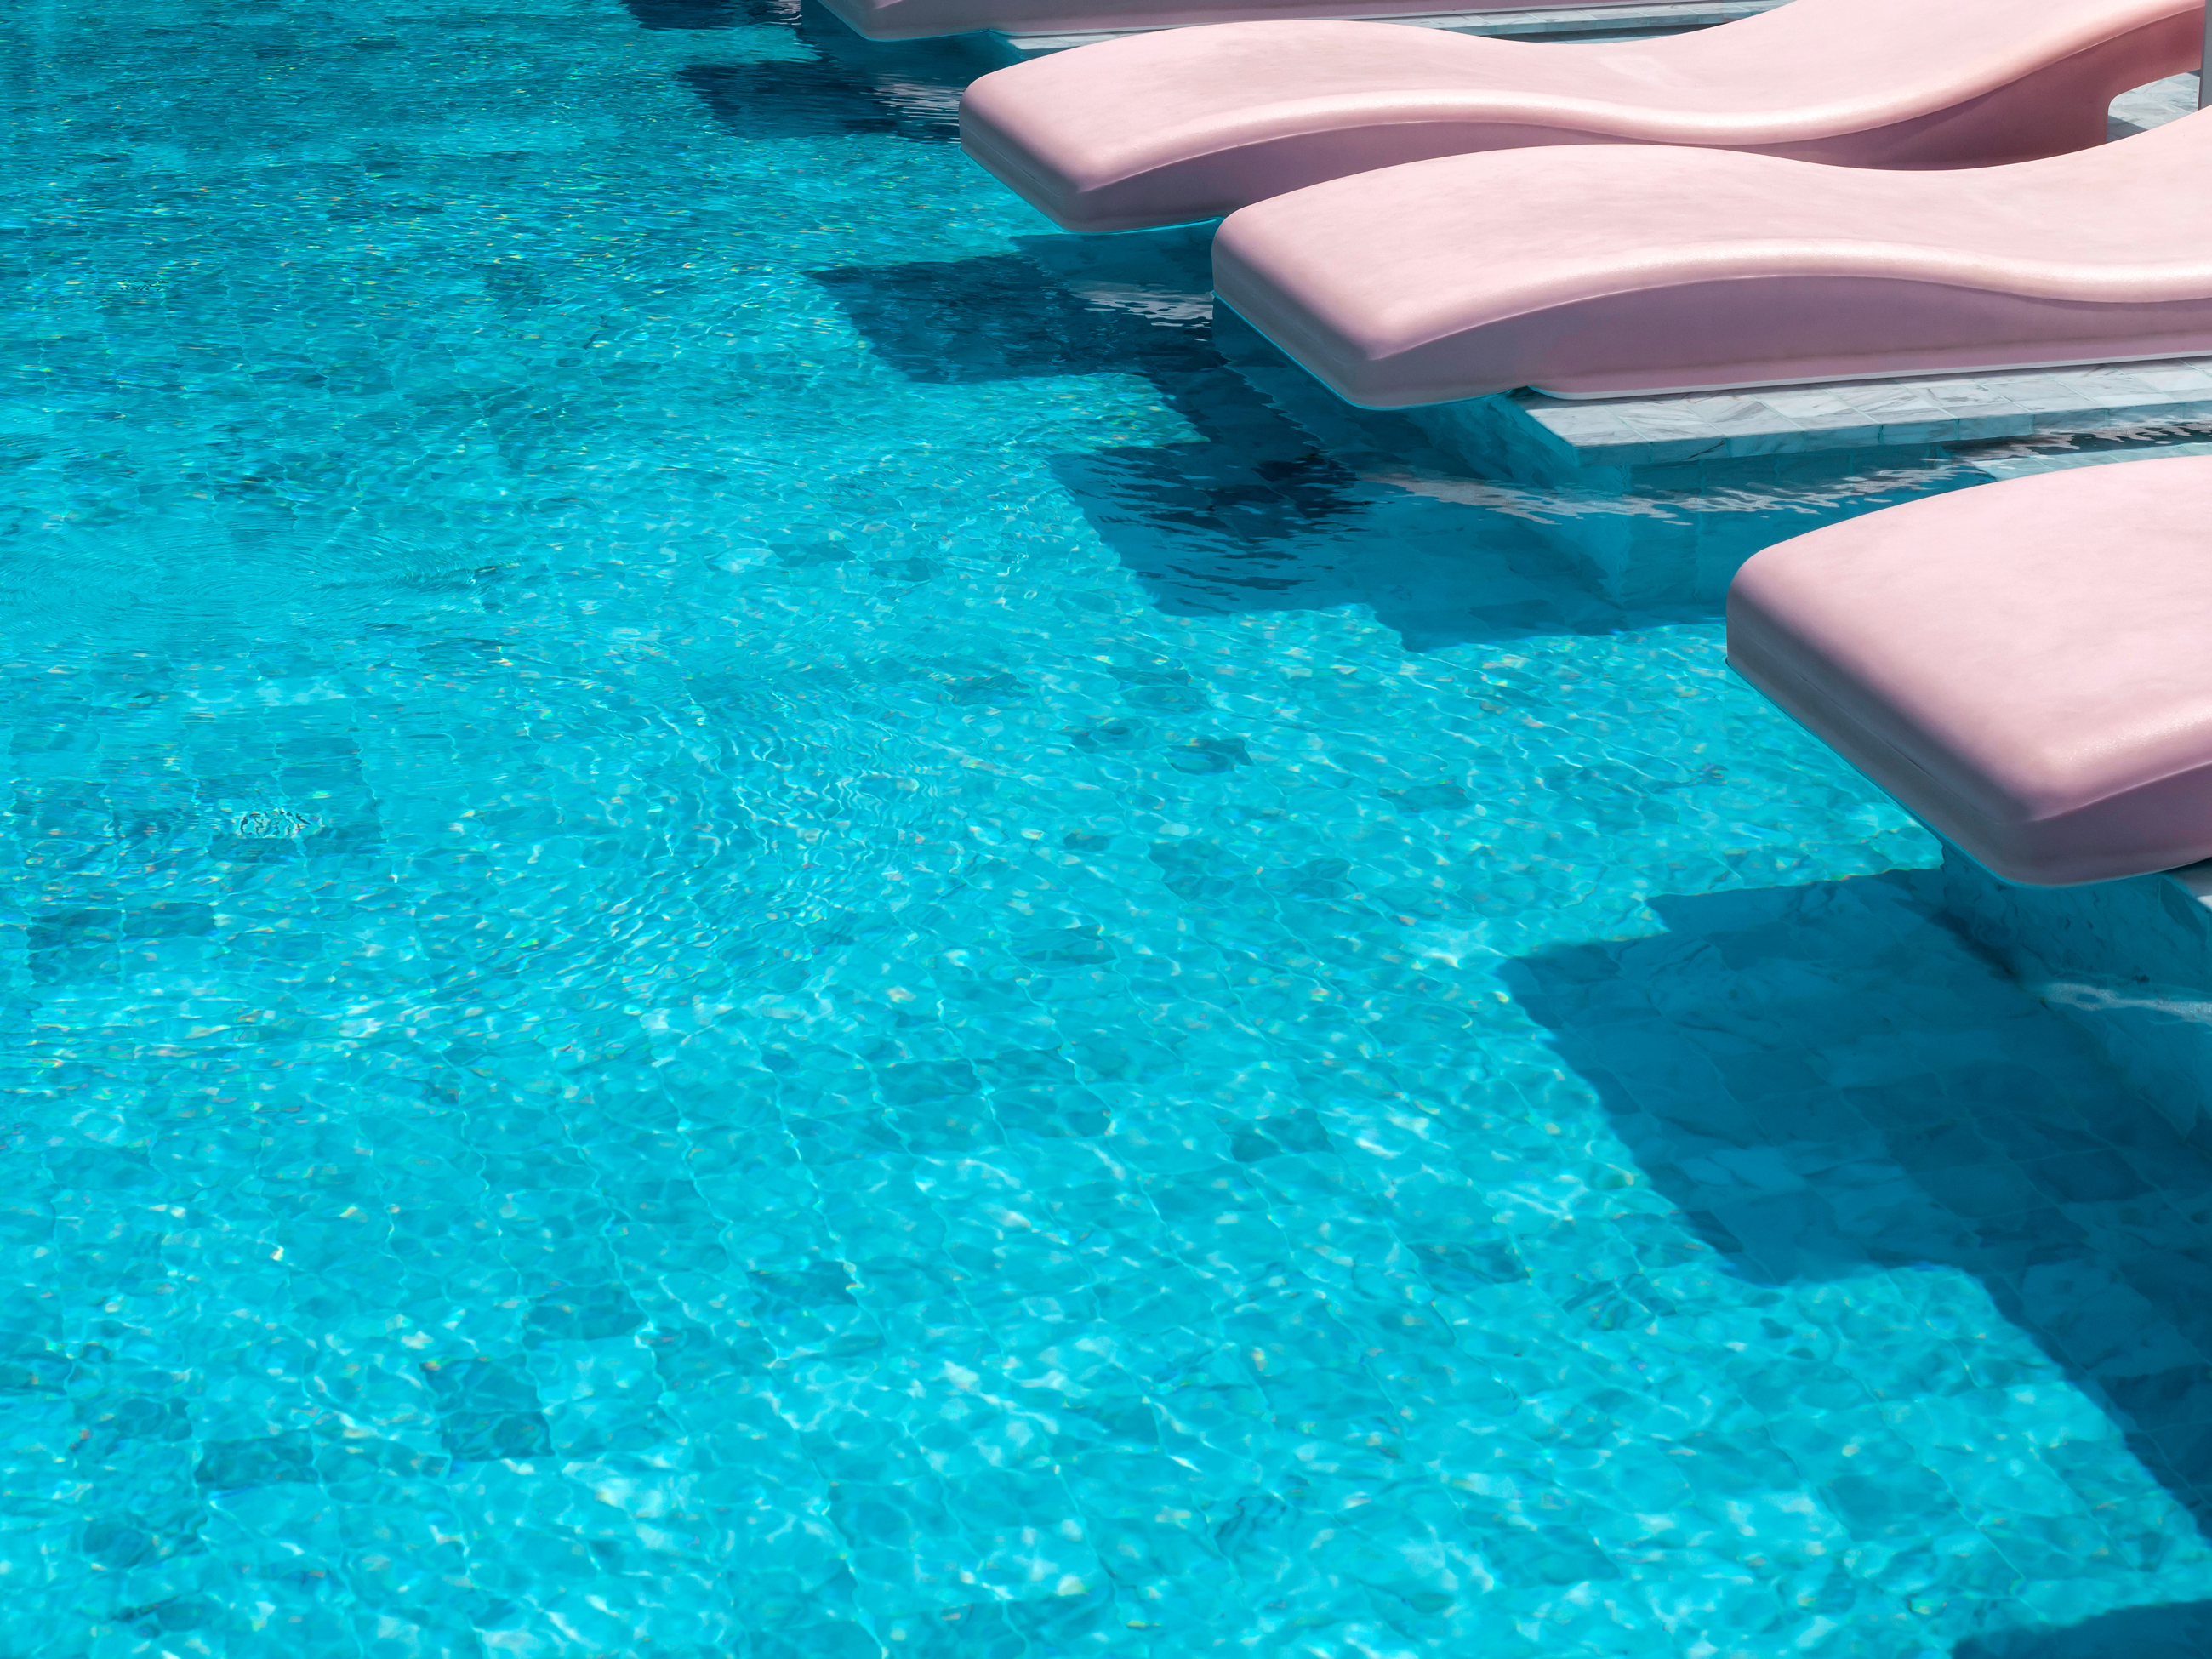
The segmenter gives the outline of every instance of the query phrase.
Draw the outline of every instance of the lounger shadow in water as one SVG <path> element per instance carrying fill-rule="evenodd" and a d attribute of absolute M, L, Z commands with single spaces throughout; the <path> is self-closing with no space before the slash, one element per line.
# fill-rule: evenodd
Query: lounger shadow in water
<path fill-rule="evenodd" d="M 2125 1608 L 2064 1629 L 1971 1639 L 1955 1649 L 1954 1659 L 2203 1659 L 2212 1653 L 2212 1601 Z"/>
<path fill-rule="evenodd" d="M 1021 240 L 1022 254 L 878 268 L 844 267 L 812 273 L 879 358 L 908 378 L 935 385 L 1109 374 L 1143 376 L 1197 436 L 1195 441 L 1109 448 L 1055 457 L 1049 465 L 1100 535 L 1169 615 L 1367 606 L 1415 649 L 1536 632 L 1606 632 L 1626 624 L 1626 612 L 1594 592 L 1584 571 L 1530 519 L 1454 499 L 1449 481 L 1424 496 L 1402 458 L 1425 441 L 1394 417 L 1369 417 L 1389 434 L 1333 433 L 1328 445 L 1259 394 L 1213 345 L 1204 238 L 1175 231 L 1102 242 L 1059 236 Z M 1457 493 L 1481 498 L 1483 487 L 1468 483 Z"/>
<path fill-rule="evenodd" d="M 1664 482 L 1650 494 L 1528 490 L 1480 479 L 1401 416 L 1358 411 L 1330 397 L 1236 319 L 1217 313 L 1207 294 L 1204 234 L 1182 229 L 1099 240 L 1057 235 L 1016 239 L 1018 253 L 883 267 L 837 267 L 811 273 L 880 361 L 909 379 L 933 385 L 1109 374 L 1144 376 L 1195 440 L 1066 453 L 1050 465 L 1098 532 L 1170 615 L 1365 606 L 1414 650 L 1537 633 L 1584 633 L 1713 617 L 1729 574 L 1765 538 L 1758 515 L 1743 511 L 1748 488 L 1800 512 L 1805 529 L 1923 489 L 1949 488 L 1964 468 L 1897 465 L 1869 473 L 1849 456 L 1794 457 L 1762 479 L 1731 478 L 1706 497 L 1694 477 Z"/>
<path fill-rule="evenodd" d="M 1062 251 L 1073 239 L 1049 237 L 1019 240 L 1018 252 L 952 261 L 822 269 L 811 273 L 880 357 L 911 380 L 939 384 L 968 384 L 1010 379 L 1115 373 L 1146 375 L 1170 399 L 1186 397 L 1186 382 L 1221 369 L 1207 343 L 1212 311 L 1205 245 L 1183 232 L 1169 232 L 1117 241 L 1104 259 L 1069 260 Z"/>
<path fill-rule="evenodd" d="M 655 32 L 715 32 L 767 27 L 786 28 L 811 58 L 690 64 L 676 70 L 677 78 L 702 102 L 717 124 L 734 137 L 753 140 L 846 135 L 884 135 L 924 142 L 949 142 L 957 136 L 958 100 L 966 84 L 1005 63 L 1007 53 L 984 40 L 955 40 L 886 46 L 860 39 L 817 8 L 797 0 L 624 0 L 639 27 Z"/>
<path fill-rule="evenodd" d="M 2212 1161 L 2127 1090 L 2082 1032 L 2039 1004 L 1943 921 L 1934 872 L 1899 872 L 1849 881 L 1650 900 L 1667 931 L 1653 938 L 1556 948 L 1509 965 L 1506 984 L 1566 1064 L 1594 1089 L 1636 1162 L 1738 1278 L 1780 1286 L 1923 1266 L 1965 1272 L 2120 1429 L 2136 1459 L 2204 1527 L 2212 1518 Z M 1959 1659 L 2133 1659 L 2207 1651 L 2184 1644 L 2212 1627 L 2203 1607 L 2119 1612 L 2070 1631 L 1977 1637 L 1959 1648 Z M 1870 1486 L 1823 1494 L 1854 1531 L 1905 1537 L 1942 1517 L 1950 1500 L 1932 1473 L 1906 1468 Z M 1913 1378 L 1856 1375 L 1778 1355 L 1795 1382 L 1908 1400 Z M 2069 1468 L 2063 1445 L 2044 1455 L 2062 1477 Z M 2071 1549 L 2057 1536 L 2027 1547 Z"/>

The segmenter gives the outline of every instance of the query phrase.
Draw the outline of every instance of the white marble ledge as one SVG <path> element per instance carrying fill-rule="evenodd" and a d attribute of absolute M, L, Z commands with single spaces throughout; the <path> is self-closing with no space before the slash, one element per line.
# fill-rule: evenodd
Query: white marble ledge
<path fill-rule="evenodd" d="M 1863 381 L 1644 397 L 1565 400 L 1524 391 L 1495 401 L 1549 447 L 1569 452 L 1578 466 L 1638 466 L 1767 455 L 2063 435 L 2134 426 L 2212 419 L 2212 357 L 1902 380 Z"/>

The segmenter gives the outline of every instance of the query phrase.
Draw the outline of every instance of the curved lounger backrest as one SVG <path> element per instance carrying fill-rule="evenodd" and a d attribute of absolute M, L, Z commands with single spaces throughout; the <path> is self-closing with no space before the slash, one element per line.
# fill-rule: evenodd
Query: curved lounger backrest
<path fill-rule="evenodd" d="M 1845 167 L 1915 169 L 2001 165 L 2103 144 L 2115 95 L 2197 65 L 2202 53 L 2203 0 L 1796 0 L 1762 14 L 1692 33 L 1600 42 L 1534 44 L 1358 21 L 1248 22 L 1109 40 L 1004 69 L 971 83 L 961 100 L 962 141 L 971 156 L 1066 228 L 1100 233 L 1201 221 L 1328 181 L 1443 156 L 1553 146 L 1632 143 L 1737 149 Z"/>

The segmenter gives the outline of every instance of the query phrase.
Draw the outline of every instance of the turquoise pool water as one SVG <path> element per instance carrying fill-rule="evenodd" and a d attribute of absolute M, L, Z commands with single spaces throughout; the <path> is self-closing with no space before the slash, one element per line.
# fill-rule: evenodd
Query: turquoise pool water
<path fill-rule="evenodd" d="M 1713 598 L 1735 558 L 1788 532 L 1976 476 L 1942 462 L 1663 480 L 1615 498 L 1475 479 L 1403 422 L 1334 410 L 1207 316 L 1203 235 L 1065 239 L 964 163 L 949 138 L 957 87 L 995 60 L 973 43 L 870 48 L 817 15 L 681 0 L 529 0 L 501 9 L 27 0 L 8 41 L 0 645 L 8 761 L 0 1352 L 0 1652 L 10 1656 L 2016 1656 L 2202 1652 L 2212 1457 L 2212 1176 L 2051 1016 L 1941 925 L 1921 832 L 1724 673 Z"/>

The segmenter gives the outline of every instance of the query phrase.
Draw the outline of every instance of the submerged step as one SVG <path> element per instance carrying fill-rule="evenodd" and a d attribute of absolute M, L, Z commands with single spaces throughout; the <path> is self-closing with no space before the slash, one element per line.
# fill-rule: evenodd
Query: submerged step
<path fill-rule="evenodd" d="M 1571 468 L 1627 467 L 1827 451 L 1905 447 L 2017 437 L 2073 435 L 2147 423 L 2176 423 L 2212 416 L 2212 356 L 1907 380 L 1885 380 L 1617 398 L 1564 399 L 1526 392 L 1409 410 L 1438 434 L 1456 434 L 1463 447 L 1521 440 Z"/>

